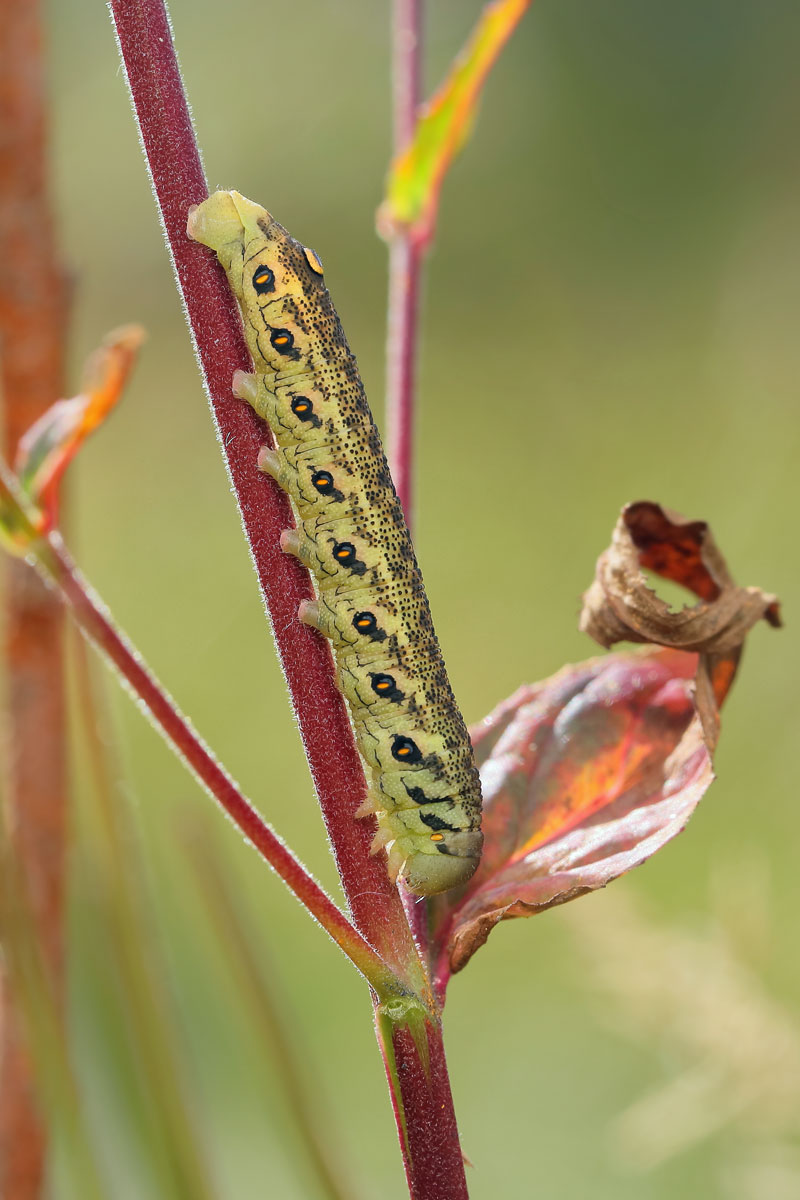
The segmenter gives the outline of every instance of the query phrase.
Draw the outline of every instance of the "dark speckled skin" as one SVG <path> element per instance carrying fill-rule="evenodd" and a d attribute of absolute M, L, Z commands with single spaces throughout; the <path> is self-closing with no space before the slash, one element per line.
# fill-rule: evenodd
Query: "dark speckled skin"
<path fill-rule="evenodd" d="M 482 843 L 480 786 L 465 725 L 450 688 L 414 552 L 356 365 L 323 279 L 319 259 L 290 236 L 266 211 L 234 192 L 217 192 L 190 213 L 189 235 L 216 251 L 239 302 L 256 373 L 235 378 L 235 393 L 250 402 L 271 427 L 278 449 L 262 452 L 260 463 L 290 495 L 298 517 L 298 531 L 284 534 L 282 545 L 309 566 L 316 583 L 318 601 L 303 606 L 300 616 L 332 641 L 340 686 L 348 702 L 357 740 L 371 783 L 369 809 L 379 816 L 378 844 L 387 846 L 389 869 L 418 894 L 435 894 L 468 880 L 477 867 Z"/>

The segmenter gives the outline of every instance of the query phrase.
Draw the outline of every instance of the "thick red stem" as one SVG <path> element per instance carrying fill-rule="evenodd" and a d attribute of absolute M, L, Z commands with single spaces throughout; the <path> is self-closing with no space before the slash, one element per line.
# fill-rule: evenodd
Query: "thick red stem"
<path fill-rule="evenodd" d="M 388 1034 L 392 1047 L 383 1044 L 385 1061 L 397 1124 L 401 1134 L 407 1182 L 412 1200 L 468 1200 L 468 1193 L 440 1025 L 426 1020 L 416 1032 L 408 1025 L 397 1026 Z M 397 1090 L 392 1086 L 392 1057 L 397 1068 L 399 1086 Z M 420 1040 L 426 1048 L 421 1057 Z"/>
<path fill-rule="evenodd" d="M 374 828 L 371 821 L 353 819 L 366 794 L 365 780 L 342 697 L 335 684 L 331 654 L 325 640 L 297 620 L 298 604 L 312 594 L 308 572 L 279 549 L 279 535 L 294 522 L 286 495 L 256 468 L 257 452 L 267 439 L 265 427 L 246 405 L 231 398 L 233 371 L 251 369 L 238 312 L 223 272 L 212 255 L 185 235 L 188 208 L 206 198 L 207 186 L 180 77 L 163 0 L 112 0 L 111 8 L 161 216 L 263 595 L 272 621 L 274 635 L 347 899 L 357 926 L 386 959 L 404 971 L 415 954 L 396 889 L 389 881 L 383 859 L 369 854 Z"/>
<path fill-rule="evenodd" d="M 388 879 L 383 859 L 369 854 L 373 823 L 353 818 L 367 787 L 326 642 L 296 620 L 298 602 L 312 594 L 308 574 L 279 550 L 279 533 L 293 522 L 287 498 L 254 467 L 258 450 L 267 438 L 264 428 L 245 406 L 230 399 L 232 372 L 250 367 L 236 307 L 220 267 L 205 250 L 185 237 L 188 207 L 203 200 L 207 190 L 175 55 L 163 0 L 111 0 L 111 7 L 154 188 L 248 539 L 344 888 L 357 927 L 402 975 L 417 973 L 419 990 L 427 994 L 427 985 L 397 891 Z M 398 1032 L 395 1063 L 406 1135 L 402 1140 L 407 1175 L 413 1200 L 466 1196 L 463 1171 L 439 1026 L 430 1026 L 429 1074 L 418 1065 L 416 1044 Z"/>

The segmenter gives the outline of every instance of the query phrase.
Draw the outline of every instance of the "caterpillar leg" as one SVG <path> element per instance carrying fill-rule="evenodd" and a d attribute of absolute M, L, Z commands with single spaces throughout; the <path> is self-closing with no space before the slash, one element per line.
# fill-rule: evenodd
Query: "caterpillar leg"
<path fill-rule="evenodd" d="M 370 847 L 370 854 L 373 855 L 377 854 L 386 847 L 388 843 L 394 840 L 394 835 L 384 827 L 379 827 L 374 837 Z"/>
<path fill-rule="evenodd" d="M 262 446 L 259 451 L 257 458 L 257 468 L 263 473 L 268 474 L 278 482 L 280 483 L 280 477 L 282 464 L 280 454 L 275 450 L 266 446 Z"/>
<path fill-rule="evenodd" d="M 303 623 L 318 630 L 322 635 L 331 640 L 341 642 L 341 634 L 335 622 L 335 615 L 331 610 L 330 606 L 317 600 L 305 600 L 300 602 L 298 609 L 298 619 Z"/>
<path fill-rule="evenodd" d="M 233 374 L 232 385 L 232 392 L 237 398 L 245 401 L 255 408 L 257 402 L 259 390 L 259 377 L 254 374 L 238 370 Z"/>
<path fill-rule="evenodd" d="M 355 812 L 354 815 L 357 818 L 365 818 L 374 814 L 378 811 L 383 811 L 377 809 L 371 793 L 368 793 L 366 798 Z M 396 835 L 390 834 L 388 840 Z"/>
<path fill-rule="evenodd" d="M 301 536 L 296 529 L 287 529 L 282 532 L 280 536 L 280 546 L 283 552 L 295 556 L 303 561 L 303 557 L 302 550 L 303 544 Z"/>
<path fill-rule="evenodd" d="M 320 607 L 318 601 L 306 600 L 302 600 L 298 607 L 298 619 L 303 623 L 321 632 L 325 632 L 320 622 Z"/>
<path fill-rule="evenodd" d="M 274 382 L 274 372 L 257 374 L 240 371 L 235 371 L 232 380 L 232 389 L 233 395 L 249 404 L 260 417 L 272 425 L 271 417 L 274 413 L 274 403 L 275 399 L 272 389 Z"/>

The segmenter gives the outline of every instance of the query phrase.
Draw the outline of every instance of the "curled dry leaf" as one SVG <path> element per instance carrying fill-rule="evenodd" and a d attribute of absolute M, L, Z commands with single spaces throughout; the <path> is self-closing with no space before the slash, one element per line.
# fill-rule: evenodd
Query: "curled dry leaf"
<path fill-rule="evenodd" d="M 41 514 L 39 532 L 46 532 L 57 523 L 60 482 L 65 470 L 88 435 L 104 421 L 119 399 L 145 335 L 140 326 L 130 325 L 114 330 L 89 358 L 85 366 L 81 393 L 75 397 L 56 401 L 30 428 L 20 441 L 14 465 L 22 490 L 35 503 Z"/>
<path fill-rule="evenodd" d="M 776 599 L 754 588 L 736 588 L 704 522 L 690 522 L 646 502 L 624 509 L 610 549 L 599 560 L 596 581 L 586 596 L 581 626 L 605 646 L 621 639 L 657 642 L 668 648 L 618 654 L 567 668 L 543 684 L 522 687 L 472 732 L 484 790 L 484 851 L 478 871 L 465 888 L 430 901 L 434 976 L 440 998 L 451 973 L 461 969 L 500 920 L 529 915 L 601 887 L 641 863 L 682 830 L 713 778 L 711 758 L 718 729 L 718 707 L 732 682 L 745 634 L 762 616 L 774 625 L 780 624 Z M 647 587 L 643 568 L 687 586 L 702 599 L 696 606 L 675 614 Z"/>
<path fill-rule="evenodd" d="M 781 624 L 777 599 L 756 587 L 740 588 L 735 585 L 705 521 L 691 521 L 652 502 L 643 501 L 625 506 L 613 534 L 611 545 L 598 559 L 595 581 L 585 595 L 579 627 L 606 648 L 621 640 L 650 643 L 699 653 L 695 699 L 704 735 L 712 752 L 719 733 L 719 707 L 733 681 L 747 633 L 762 617 L 777 628 Z M 685 587 L 700 598 L 699 603 L 675 613 L 647 584 L 644 569 Z"/>

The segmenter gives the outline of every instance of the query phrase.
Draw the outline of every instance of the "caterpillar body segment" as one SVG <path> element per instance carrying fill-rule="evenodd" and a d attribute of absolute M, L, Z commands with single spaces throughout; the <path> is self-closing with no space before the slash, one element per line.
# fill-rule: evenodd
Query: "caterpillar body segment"
<path fill-rule="evenodd" d="M 380 824 L 373 849 L 386 848 L 389 870 L 418 895 L 435 894 L 467 881 L 477 868 L 482 844 L 480 786 L 466 729 L 449 684 L 432 623 L 422 579 L 357 368 L 322 277 L 322 265 L 317 255 L 294 240 L 264 209 L 234 192 L 218 192 L 189 212 L 188 235 L 216 252 L 239 304 L 256 373 L 234 375 L 233 391 L 269 423 L 277 447 L 262 449 L 258 464 L 290 495 L 298 527 L 281 535 L 281 547 L 307 564 L 315 580 L 317 599 L 301 603 L 299 617 L 332 641 L 339 686 L 346 700 L 371 788 L 361 816 L 374 811 Z"/>

